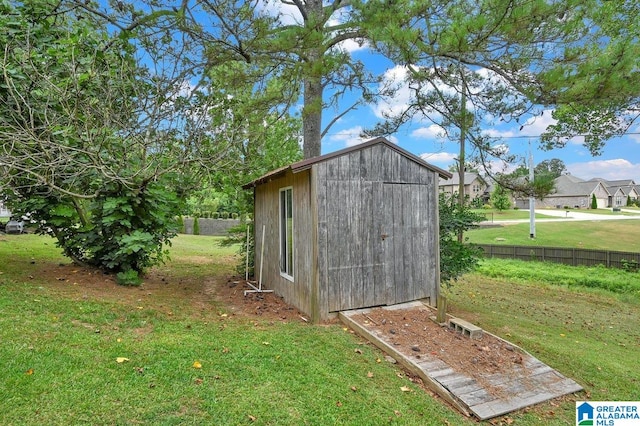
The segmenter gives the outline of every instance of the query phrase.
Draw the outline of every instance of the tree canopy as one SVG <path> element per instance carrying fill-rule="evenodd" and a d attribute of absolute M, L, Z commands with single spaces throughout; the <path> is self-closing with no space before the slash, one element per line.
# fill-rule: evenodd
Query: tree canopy
<path fill-rule="evenodd" d="M 122 26 L 114 19 L 95 13 L 88 2 L 36 0 L 28 3 L 2 3 L 0 11 L 0 25 L 7 30 L 0 37 L 4 46 L 0 112 L 0 183 L 13 213 L 27 215 L 40 232 L 52 235 L 67 255 L 76 262 L 95 266 L 117 273 L 123 283 L 137 283 L 140 271 L 166 257 L 165 246 L 178 230 L 175 219 L 182 212 L 186 196 L 212 171 L 228 170 L 261 156 L 263 136 L 282 115 L 260 114 L 256 106 L 263 99 L 243 84 L 235 87 L 219 77 L 234 72 L 233 63 L 211 68 L 194 82 L 189 79 L 195 69 L 189 61 L 190 45 L 174 37 L 180 13 L 162 10 L 141 14 L 136 25 Z M 123 8 L 135 16 L 136 10 Z"/>
<path fill-rule="evenodd" d="M 234 0 L 141 0 L 136 1 L 36 0 L 25 2 L 4 0 L 0 6 L 3 71 L 0 80 L 0 141 L 0 180 L 17 212 L 29 213 L 75 259 L 118 272 L 138 272 L 162 256 L 162 246 L 175 233 L 171 218 L 178 213 L 189 192 L 206 178 L 222 181 L 233 175 L 229 170 L 258 171 L 271 155 L 263 141 L 272 140 L 268 130 L 291 132 L 295 128 L 286 124 L 292 111 L 300 111 L 304 157 L 320 155 L 323 135 L 345 114 L 394 94 L 398 87 L 349 53 L 346 43 L 354 43 L 403 69 L 412 97 L 404 110 L 389 113 L 370 134 L 389 134 L 413 119 L 429 120 L 461 146 L 459 165 L 468 163 L 464 148 L 470 145 L 475 164 L 487 166 L 493 157 L 511 160 L 505 146 L 482 131 L 498 120 L 522 122 L 551 106 L 558 121 L 543 138 L 545 148 L 561 146 L 571 137 L 583 134 L 585 145 L 596 155 L 607 138 L 625 131 L 638 118 L 640 87 L 638 8 L 634 1 L 568 0 L 560 3 L 541 0 L 395 0 L 271 0 L 242 2 Z M 343 105 L 345 94 L 358 94 L 356 102 Z"/>

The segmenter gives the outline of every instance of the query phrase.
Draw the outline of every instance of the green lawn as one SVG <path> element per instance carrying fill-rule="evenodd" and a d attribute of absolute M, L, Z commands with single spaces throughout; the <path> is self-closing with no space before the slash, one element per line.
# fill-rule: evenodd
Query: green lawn
<path fill-rule="evenodd" d="M 62 277 L 59 264 L 68 264 L 48 238 L 24 236 L 0 236 L 0 258 L 10 260 L 0 263 L 0 371 L 0 425 L 130 424 L 311 425 L 337 424 L 352 425 L 454 425 L 475 424 L 417 386 L 396 366 L 385 361 L 382 353 L 338 323 L 311 325 L 301 321 L 282 322 L 235 315 L 207 292 L 206 282 L 226 281 L 234 262 L 233 249 L 219 248 L 215 237 L 181 236 L 174 241 L 171 262 L 151 271 L 157 286 L 119 287 L 106 281 L 104 289 L 82 283 L 82 272 L 68 267 Z M 640 298 L 632 293 L 619 294 L 572 285 L 557 286 L 543 280 L 533 281 L 520 271 L 518 279 L 485 276 L 482 269 L 456 283 L 449 292 L 452 312 L 520 345 L 567 376 L 574 378 L 587 390 L 576 399 L 613 400 L 636 400 L 640 392 L 640 373 L 636 365 L 640 344 Z M 494 424 L 557 425 L 575 424 L 575 398 L 571 396 L 503 417 Z M 512 266 L 514 272 L 530 267 Z"/>
<path fill-rule="evenodd" d="M 559 247 L 568 247 L 638 252 L 640 251 L 640 221 L 634 220 L 609 220 L 596 222 L 588 221 L 536 222 L 536 238 L 532 240 L 529 236 L 529 223 L 521 223 L 492 227 L 481 227 L 465 233 L 471 243 L 486 244 L 525 245 Z"/>

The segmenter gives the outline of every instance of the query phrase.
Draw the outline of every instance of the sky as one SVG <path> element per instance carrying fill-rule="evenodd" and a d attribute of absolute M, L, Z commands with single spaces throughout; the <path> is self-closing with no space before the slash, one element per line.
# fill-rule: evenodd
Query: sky
<path fill-rule="evenodd" d="M 549 125 L 553 124 L 552 110 L 546 109 L 542 115 L 527 121 L 521 130 L 521 124 L 513 122 L 483 127 L 482 131 L 499 139 L 499 143 L 507 147 L 509 153 L 517 155 L 524 163 L 532 153 L 534 164 L 556 158 L 562 160 L 570 174 L 586 180 L 597 177 L 609 180 L 632 179 L 640 185 L 640 123 L 636 123 L 629 131 L 628 135 L 608 141 L 600 156 L 594 157 L 583 145 L 581 136 L 568 141 L 564 148 L 545 151 L 540 148 L 539 137 Z M 426 119 L 414 121 L 387 139 L 432 164 L 447 169 L 454 164 L 459 150 L 459 145 L 437 136 L 441 132 Z M 329 131 L 322 141 L 322 153 L 328 153 L 366 141 L 358 137 L 363 129 L 371 126 L 381 119 L 384 109 L 398 110 L 408 101 L 409 91 L 404 89 L 384 105 L 365 106 L 342 117 Z M 346 42 L 341 46 L 356 58 L 360 59 L 370 68 L 385 73 L 398 81 L 405 71 L 383 58 L 371 54 L 367 47 L 358 45 L 354 42 Z M 295 8 L 279 5 L 285 23 L 300 22 L 301 18 Z M 324 110 L 323 122 L 329 123 L 339 111 Z M 346 98 L 343 105 L 350 105 L 353 100 Z M 271 1 L 269 7 L 274 7 L 275 2 Z"/>
<path fill-rule="evenodd" d="M 631 128 L 628 135 L 609 140 L 602 151 L 602 155 L 594 157 L 584 145 L 582 137 L 577 137 L 567 142 L 565 147 L 546 151 L 541 148 L 539 136 L 554 122 L 551 109 L 545 109 L 543 115 L 528 119 L 521 131 L 520 124 L 514 122 L 483 128 L 483 132 L 499 139 L 499 143 L 506 146 L 510 153 L 517 155 L 524 163 L 532 153 L 534 164 L 556 158 L 562 160 L 570 174 L 586 180 L 597 177 L 609 180 L 621 180 L 632 179 L 640 185 L 640 124 Z M 459 144 L 447 140 L 439 136 L 440 130 L 427 119 L 414 121 L 387 138 L 412 153 L 419 156 L 429 163 L 445 169 L 454 164 L 459 152 Z M 360 132 L 383 118 L 382 113 L 385 108 L 397 111 L 408 99 L 408 90 L 404 89 L 384 106 L 376 105 L 367 106 L 346 115 L 333 126 L 323 140 L 323 154 L 364 142 L 359 136 Z M 362 52 L 353 52 L 354 55 L 369 56 L 364 60 L 370 62 L 385 60 Z M 323 121 L 327 122 L 333 118 L 334 112 L 325 109 Z M 388 63 L 390 73 L 403 71 Z"/>
<path fill-rule="evenodd" d="M 594 157 L 583 144 L 583 137 L 578 137 L 568 141 L 565 147 L 546 151 L 541 148 L 539 137 L 549 125 L 553 124 L 552 110 L 546 109 L 542 115 L 528 120 L 520 131 L 520 125 L 514 122 L 483 128 L 484 132 L 499 139 L 499 143 L 506 146 L 510 153 L 517 155 L 523 163 L 533 154 L 534 164 L 556 158 L 562 160 L 570 174 L 586 180 L 597 177 L 609 180 L 632 179 L 640 185 L 640 125 L 635 125 L 626 136 L 609 140 L 606 144 L 601 156 Z M 459 144 L 440 137 L 440 130 L 427 119 L 414 121 L 387 138 L 412 153 L 419 156 L 429 163 L 445 169 L 454 164 L 459 152 Z M 334 125 L 323 140 L 323 154 L 364 142 L 359 136 L 361 131 L 382 119 L 383 108 L 398 109 L 407 101 L 408 93 L 401 92 L 385 106 L 366 106 L 345 116 Z M 333 118 L 334 112 L 326 109 L 323 118 L 326 123 Z M 370 61 L 381 60 L 371 56 Z"/>
<path fill-rule="evenodd" d="M 608 141 L 600 156 L 594 158 L 583 145 L 581 136 L 570 140 L 564 148 L 545 151 L 540 148 L 539 137 L 549 124 L 553 124 L 552 110 L 546 109 L 542 115 L 526 122 L 521 130 L 521 124 L 504 122 L 483 127 L 482 131 L 498 139 L 498 143 L 520 158 L 518 165 L 527 162 L 531 152 L 535 164 L 555 158 L 563 161 L 569 173 L 582 179 L 601 178 L 609 180 L 631 179 L 640 185 L 640 123 L 636 123 L 629 131 L 628 135 Z M 459 151 L 459 144 L 439 137 L 440 131 L 428 119 L 414 121 L 388 137 L 390 141 L 436 166 L 447 169 L 454 164 Z M 322 140 L 322 153 L 328 153 L 363 142 L 360 136 L 362 130 L 371 127 L 382 119 L 385 109 L 395 111 L 402 109 L 409 99 L 409 91 L 403 87 L 394 98 L 381 105 L 364 106 L 341 117 L 331 128 Z M 355 58 L 363 61 L 368 68 L 399 83 L 406 71 L 384 58 L 373 54 L 366 45 L 360 45 L 353 41 L 346 41 L 340 46 Z M 262 11 L 278 17 L 283 24 L 299 24 L 303 20 L 295 6 L 287 5 L 278 0 L 258 0 L 262 5 Z M 329 124 L 342 110 L 324 109 L 323 122 Z M 330 24 L 334 24 L 348 18 L 343 11 L 341 17 L 337 11 Z M 351 106 L 355 99 L 346 97 L 341 104 Z M 301 103 L 297 108 L 299 112 L 302 108 Z"/>

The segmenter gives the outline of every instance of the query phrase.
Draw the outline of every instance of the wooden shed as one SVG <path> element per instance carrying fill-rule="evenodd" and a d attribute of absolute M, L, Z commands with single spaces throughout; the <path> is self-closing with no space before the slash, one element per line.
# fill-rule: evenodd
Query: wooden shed
<path fill-rule="evenodd" d="M 334 313 L 344 310 L 394 304 L 428 298 L 434 303 L 439 289 L 439 252 L 438 187 L 439 177 L 451 177 L 450 173 L 434 166 L 383 138 L 377 138 L 365 143 L 315 158 L 304 160 L 273 171 L 244 186 L 254 189 L 255 212 L 256 271 L 262 270 L 262 287 L 270 289 L 316 321 L 327 319 Z M 261 243 L 264 228 L 264 249 Z"/>

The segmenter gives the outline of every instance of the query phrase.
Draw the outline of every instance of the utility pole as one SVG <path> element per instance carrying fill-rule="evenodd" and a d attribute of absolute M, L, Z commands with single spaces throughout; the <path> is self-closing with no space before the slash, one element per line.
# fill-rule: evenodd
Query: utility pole
<path fill-rule="evenodd" d="M 458 175 L 459 179 L 458 192 L 458 202 L 461 210 L 465 203 L 465 179 L 466 153 L 465 155 L 466 133 L 467 129 L 466 98 L 466 84 L 464 74 L 460 68 L 461 84 L 460 115 L 460 122 L 459 126 L 460 132 L 460 148 L 458 164 Z M 462 229 L 457 234 L 458 243 L 462 243 L 464 238 Z"/>
<path fill-rule="evenodd" d="M 535 224 L 535 197 L 533 191 L 531 189 L 529 200 L 530 227 L 530 238 L 533 239 L 536 237 Z M 534 172 L 533 155 L 531 147 L 531 142 L 529 139 L 529 183 L 533 190 Z"/>

